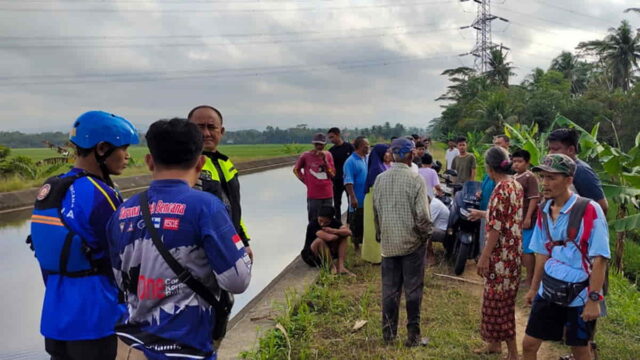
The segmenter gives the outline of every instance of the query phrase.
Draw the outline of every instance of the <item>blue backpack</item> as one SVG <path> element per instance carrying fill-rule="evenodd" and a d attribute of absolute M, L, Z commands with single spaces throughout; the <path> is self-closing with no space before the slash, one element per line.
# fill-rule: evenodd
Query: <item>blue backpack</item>
<path fill-rule="evenodd" d="M 67 176 L 60 175 L 49 178 L 40 189 L 37 195 L 31 220 L 31 234 L 27 239 L 43 271 L 49 274 L 59 274 L 72 277 L 80 277 L 94 275 L 108 271 L 108 264 L 92 260 L 91 250 L 80 236 L 71 230 L 65 222 L 62 212 L 62 202 L 70 186 L 78 179 L 90 175 L 84 171 L 73 175 Z"/>

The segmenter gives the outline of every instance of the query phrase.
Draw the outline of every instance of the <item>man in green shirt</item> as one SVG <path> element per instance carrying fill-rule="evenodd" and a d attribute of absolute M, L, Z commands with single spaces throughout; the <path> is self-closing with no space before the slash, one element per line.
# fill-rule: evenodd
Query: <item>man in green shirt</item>
<path fill-rule="evenodd" d="M 452 169 L 456 170 L 458 174 L 456 179 L 456 183 L 461 184 L 465 183 L 467 181 L 474 181 L 476 174 L 476 160 L 474 155 L 467 152 L 467 139 L 464 137 L 459 137 L 457 141 L 457 147 L 459 151 L 459 155 L 453 160 L 452 165 Z"/>

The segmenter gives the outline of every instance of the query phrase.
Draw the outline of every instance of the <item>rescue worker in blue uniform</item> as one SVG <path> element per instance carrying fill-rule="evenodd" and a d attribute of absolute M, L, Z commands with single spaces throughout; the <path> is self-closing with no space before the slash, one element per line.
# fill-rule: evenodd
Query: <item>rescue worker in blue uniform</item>
<path fill-rule="evenodd" d="M 248 287 L 251 275 L 250 260 L 223 203 L 213 195 L 193 188 L 203 166 L 202 137 L 195 125 L 182 119 L 156 121 L 145 134 L 150 153 L 145 160 L 154 177 L 147 192 L 133 196 L 123 203 L 112 216 L 107 227 L 110 255 L 117 283 L 124 293 L 128 310 L 126 318 L 117 325 L 118 347 L 117 360 L 151 359 L 156 360 L 216 360 L 216 352 L 213 346 L 217 325 L 229 313 L 221 313 L 207 296 L 221 289 L 231 293 L 241 293 Z M 177 262 L 181 268 L 176 269 L 172 262 Z"/>
<path fill-rule="evenodd" d="M 224 204 L 251 260 L 253 261 L 253 253 L 249 243 L 250 239 L 241 216 L 240 185 L 238 178 L 238 172 L 234 165 L 228 157 L 217 150 L 224 134 L 223 117 L 220 111 L 210 105 L 201 105 L 192 109 L 189 113 L 187 119 L 196 124 L 203 135 L 205 162 L 196 185 L 197 188 L 210 193 L 219 198 Z"/>
<path fill-rule="evenodd" d="M 80 116 L 74 123 L 70 135 L 70 141 L 75 145 L 77 154 L 74 166 L 69 172 L 48 179 L 38 192 L 31 221 L 31 232 L 30 241 L 42 271 L 45 288 L 41 322 L 41 332 L 45 339 L 45 348 L 52 360 L 111 360 L 115 358 L 117 340 L 114 333 L 114 326 L 127 309 L 118 302 L 118 291 L 111 269 L 105 231 L 108 220 L 122 201 L 109 176 L 121 174 L 129 161 L 128 146 L 139 142 L 136 128 L 124 118 L 101 111 L 90 111 Z"/>

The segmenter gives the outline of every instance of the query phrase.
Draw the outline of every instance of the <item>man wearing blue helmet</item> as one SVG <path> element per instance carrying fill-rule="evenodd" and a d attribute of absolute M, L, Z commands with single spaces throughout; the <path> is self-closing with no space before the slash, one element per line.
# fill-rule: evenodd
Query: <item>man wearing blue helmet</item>
<path fill-rule="evenodd" d="M 45 290 L 41 322 L 41 332 L 45 339 L 45 348 L 53 360 L 111 360 L 115 358 L 117 340 L 114 333 L 114 325 L 126 311 L 123 305 L 119 305 L 118 294 L 110 264 L 105 230 L 107 222 L 123 199 L 115 189 L 109 175 L 120 175 L 129 160 L 128 146 L 139 142 L 136 128 L 125 118 L 99 111 L 90 111 L 80 116 L 75 122 L 71 131 L 70 140 L 75 146 L 77 155 L 74 166 L 69 172 L 48 179 L 38 193 L 33 211 L 30 239 L 43 275 Z"/>

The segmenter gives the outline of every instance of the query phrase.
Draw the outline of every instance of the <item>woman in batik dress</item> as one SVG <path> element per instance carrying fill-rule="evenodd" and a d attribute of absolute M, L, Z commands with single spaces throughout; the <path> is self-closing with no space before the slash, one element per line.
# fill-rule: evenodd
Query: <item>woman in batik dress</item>
<path fill-rule="evenodd" d="M 520 281 L 521 255 L 521 244 L 522 240 L 521 227 L 522 222 L 524 193 L 520 184 L 510 175 L 511 167 L 508 153 L 503 148 L 495 147 L 488 150 L 485 155 L 485 159 L 487 172 L 496 184 L 491 196 L 486 214 L 479 211 L 475 215 L 485 215 L 487 220 L 486 229 L 486 243 L 479 260 L 477 270 L 479 275 L 485 279 L 483 298 L 481 328 L 481 336 L 487 343 L 486 347 L 475 352 L 479 353 L 501 353 L 501 343 L 506 341 L 508 353 L 504 359 L 513 360 L 518 360 L 516 337 L 515 310 L 516 297 Z"/>

